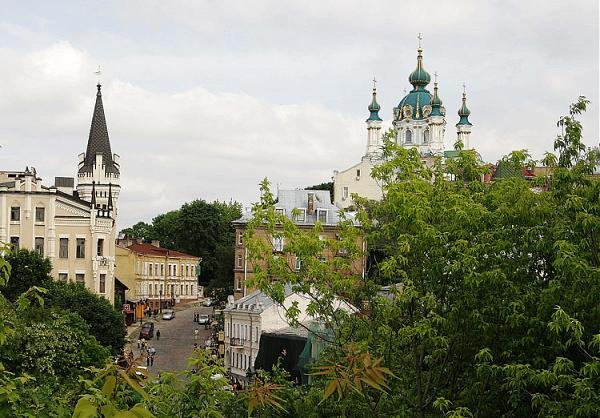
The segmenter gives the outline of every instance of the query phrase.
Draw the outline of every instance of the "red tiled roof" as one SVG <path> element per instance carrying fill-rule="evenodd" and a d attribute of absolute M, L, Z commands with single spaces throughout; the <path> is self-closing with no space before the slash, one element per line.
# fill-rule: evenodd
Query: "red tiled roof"
<path fill-rule="evenodd" d="M 154 245 L 143 243 L 135 243 L 127 247 L 127 248 L 137 253 L 146 254 L 146 255 L 179 258 L 199 258 L 199 257 L 188 254 L 174 250 L 170 250 L 165 248 L 153 246 Z"/>

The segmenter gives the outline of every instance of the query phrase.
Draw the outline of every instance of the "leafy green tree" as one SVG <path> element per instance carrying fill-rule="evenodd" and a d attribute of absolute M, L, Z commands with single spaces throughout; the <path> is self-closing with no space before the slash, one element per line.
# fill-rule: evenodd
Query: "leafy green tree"
<path fill-rule="evenodd" d="M 5 262 L 11 266 L 10 280 L 7 280 L 3 286 L 0 286 L 0 290 L 5 297 L 13 302 L 23 293 L 33 286 L 44 287 L 53 281 L 50 274 L 52 270 L 52 266 L 49 259 L 43 257 L 33 250 L 22 249 L 15 252 L 12 252 L 5 257 Z"/>
<path fill-rule="evenodd" d="M 126 234 L 132 237 L 146 239 L 152 237 L 153 233 L 152 229 L 152 225 L 142 221 L 141 221 L 131 226 L 133 227 L 126 228 L 121 231 L 122 234 Z"/>
<path fill-rule="evenodd" d="M 107 299 L 93 293 L 80 284 L 74 283 L 66 283 L 54 281 L 47 286 L 48 291 L 44 298 L 47 308 L 57 308 L 70 311 L 79 315 L 85 322 L 89 328 L 89 333 L 95 337 L 103 346 L 109 347 L 113 355 L 119 353 L 123 346 L 126 330 L 122 313 L 114 309 L 114 308 Z"/>

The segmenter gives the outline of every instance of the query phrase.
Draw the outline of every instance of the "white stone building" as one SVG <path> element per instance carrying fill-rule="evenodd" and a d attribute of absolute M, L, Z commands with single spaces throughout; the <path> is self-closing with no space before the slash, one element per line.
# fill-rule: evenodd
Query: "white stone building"
<path fill-rule="evenodd" d="M 56 177 L 54 185 L 44 187 L 34 168 L 21 171 L 0 171 L 0 242 L 11 243 L 13 247 L 34 249 L 51 260 L 53 267 L 52 274 L 57 280 L 78 282 L 113 302 L 115 297 L 115 234 L 118 200 L 120 189 L 120 168 L 117 154 L 112 155 L 102 101 L 101 86 L 97 85 L 96 99 L 86 153 L 81 154 L 78 169 L 78 182 L 76 188 L 72 177 Z"/>

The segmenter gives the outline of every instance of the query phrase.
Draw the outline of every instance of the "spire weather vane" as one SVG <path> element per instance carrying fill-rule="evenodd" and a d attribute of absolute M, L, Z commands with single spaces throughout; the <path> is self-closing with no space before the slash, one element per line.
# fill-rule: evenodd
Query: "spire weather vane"
<path fill-rule="evenodd" d="M 463 81 L 462 85 L 463 89 L 463 95 L 466 95 L 466 85 Z"/>
<path fill-rule="evenodd" d="M 376 81 L 377 83 L 375 76 L 373 79 L 373 90 L 377 89 L 376 88 Z"/>
<path fill-rule="evenodd" d="M 438 74 L 436 70 L 434 73 L 434 82 L 437 83 L 437 80 Z"/>
<path fill-rule="evenodd" d="M 96 75 L 97 79 L 97 84 L 100 85 L 101 77 L 102 72 L 101 67 L 99 64 L 98 67 L 96 71 L 93 73 Z"/>
<path fill-rule="evenodd" d="M 422 34 L 423 33 L 418 33 L 418 37 L 417 35 L 418 40 L 418 44 L 419 48 L 421 48 Z"/>

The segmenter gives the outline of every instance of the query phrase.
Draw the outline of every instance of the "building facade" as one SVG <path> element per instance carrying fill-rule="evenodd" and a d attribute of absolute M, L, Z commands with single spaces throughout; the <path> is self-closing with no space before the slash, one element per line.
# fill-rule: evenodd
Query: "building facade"
<path fill-rule="evenodd" d="M 86 152 L 81 154 L 78 169 L 78 182 L 76 187 L 74 178 L 56 176 L 54 186 L 44 186 L 41 179 L 33 168 L 27 168 L 23 171 L 0 171 L 0 242 L 11 243 L 15 249 L 22 248 L 32 249 L 49 258 L 53 266 L 52 275 L 57 280 L 81 283 L 94 292 L 114 302 L 115 234 L 120 174 L 118 156 L 111 151 L 102 100 L 101 87 L 98 84 L 93 117 Z"/>
<path fill-rule="evenodd" d="M 200 258 L 181 252 L 162 248 L 156 241 L 151 244 L 139 242 L 128 239 L 119 239 L 116 245 L 116 277 L 130 289 L 126 292 L 126 300 L 135 301 L 145 300 L 152 309 L 157 309 L 161 306 L 172 306 L 180 302 L 196 300 L 203 295 L 203 289 L 198 284 L 197 271 Z"/>
<path fill-rule="evenodd" d="M 395 142 L 405 148 L 416 148 L 421 156 L 423 162 L 431 166 L 436 158 L 451 158 L 454 150 L 446 148 L 445 140 L 446 120 L 446 110 L 439 95 L 437 77 L 434 83 L 433 95 L 427 88 L 431 81 L 431 75 L 424 69 L 422 49 L 419 45 L 417 56 L 417 67 L 409 76 L 409 81 L 413 88 L 404 96 L 393 110 L 392 126 L 395 132 Z M 351 197 L 353 193 L 367 199 L 378 200 L 382 198 L 382 185 L 370 176 L 372 168 L 381 162 L 381 151 L 383 144 L 381 133 L 381 119 L 379 115 L 380 107 L 376 100 L 376 90 L 374 85 L 372 101 L 368 108 L 370 115 L 366 121 L 367 129 L 367 143 L 366 152 L 359 163 L 345 170 L 334 171 L 334 201 L 336 206 L 344 209 L 352 206 L 354 202 Z M 466 91 L 463 90 L 462 103 L 458 112 L 459 119 L 456 125 L 456 143 L 460 142 L 463 150 L 473 149 L 470 137 L 472 126 L 468 118 L 470 113 L 466 103 Z"/>
<path fill-rule="evenodd" d="M 313 228 L 317 221 L 321 223 L 323 228 L 322 237 L 329 239 L 337 239 L 339 231 L 339 208 L 332 204 L 329 190 L 279 190 L 277 196 L 276 211 L 292 219 L 299 228 L 307 230 Z M 239 299 L 255 291 L 246 285 L 247 280 L 253 277 L 253 267 L 248 260 L 248 253 L 243 238 L 247 224 L 251 217 L 251 214 L 244 214 L 242 218 L 232 223 L 235 229 L 234 282 L 234 299 Z M 266 231 L 260 229 L 255 231 L 255 236 L 271 243 L 274 251 L 280 253 L 288 262 L 291 268 L 300 270 L 300 261 L 295 255 L 285 251 L 285 238 L 274 240 Z M 365 264 L 365 258 L 354 261 L 353 274 L 364 274 Z M 362 249 L 364 244 L 361 238 L 358 244 Z M 325 257 L 332 257 L 336 254 L 324 254 Z M 299 214 L 293 217 L 293 212 Z"/>

